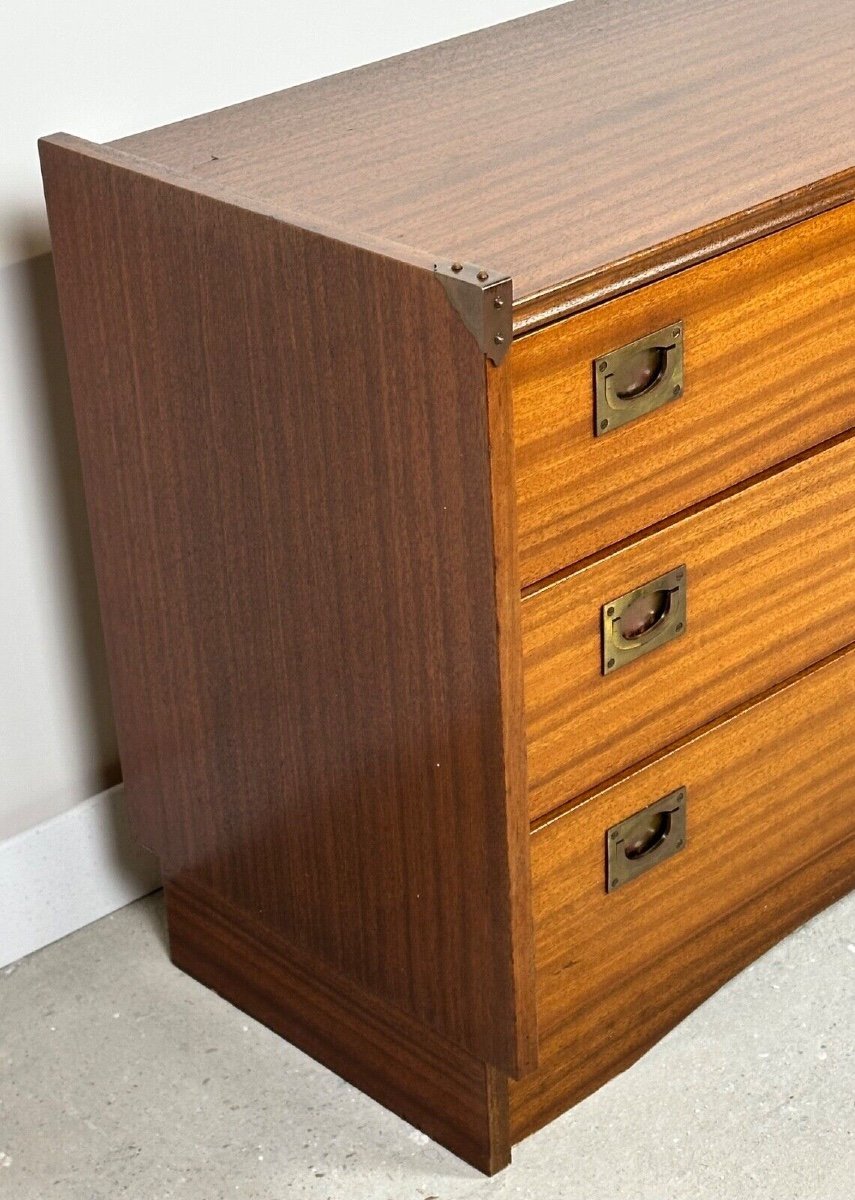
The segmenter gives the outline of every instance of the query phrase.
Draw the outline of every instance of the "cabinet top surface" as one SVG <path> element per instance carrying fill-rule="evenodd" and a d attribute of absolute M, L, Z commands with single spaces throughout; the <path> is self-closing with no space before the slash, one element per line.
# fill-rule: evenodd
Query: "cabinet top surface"
<path fill-rule="evenodd" d="M 438 259 L 460 259 L 512 274 L 516 299 L 531 297 L 771 200 L 855 167 L 855 2 L 843 0 L 576 0 L 558 7 L 430 47 L 121 140 L 114 146 L 184 175 L 240 193 L 351 238 L 378 238 Z"/>

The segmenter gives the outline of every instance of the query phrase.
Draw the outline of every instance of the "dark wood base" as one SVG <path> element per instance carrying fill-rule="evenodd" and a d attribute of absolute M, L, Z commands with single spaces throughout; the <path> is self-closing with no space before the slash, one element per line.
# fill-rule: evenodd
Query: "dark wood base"
<path fill-rule="evenodd" d="M 171 956 L 176 965 L 480 1170 L 491 1175 L 510 1163 L 510 1145 L 507 1082 L 493 1067 L 471 1057 L 402 1012 L 373 997 L 318 964 L 308 962 L 268 930 L 254 923 L 194 884 L 173 879 L 165 888 Z"/>
<path fill-rule="evenodd" d="M 718 922 L 640 975 L 625 981 L 624 1021 L 603 1024 L 595 1011 L 609 1000 L 578 1016 L 578 1021 L 546 1034 L 541 1046 L 541 1067 L 517 1082 L 445 1042 L 406 1015 L 302 957 L 269 930 L 256 925 L 195 884 L 172 879 L 165 887 L 171 954 L 176 965 L 486 1174 L 494 1174 L 510 1163 L 511 1146 L 549 1122 L 629 1066 L 723 984 L 803 922 L 845 894 L 855 885 L 855 841 L 853 837 L 816 859 L 722 921 Z"/>

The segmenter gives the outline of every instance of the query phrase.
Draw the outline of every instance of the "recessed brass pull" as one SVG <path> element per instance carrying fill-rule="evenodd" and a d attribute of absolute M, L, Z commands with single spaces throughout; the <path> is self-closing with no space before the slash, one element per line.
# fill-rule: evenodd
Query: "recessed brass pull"
<path fill-rule="evenodd" d="M 679 852 L 686 845 L 686 812 L 687 794 L 684 786 L 663 797 L 647 808 L 636 813 L 609 829 L 606 836 L 607 856 L 607 891 L 611 892 Z"/>
<path fill-rule="evenodd" d="M 686 587 L 687 575 L 684 564 L 663 575 L 604 604 L 601 611 L 602 633 L 602 671 L 607 675 L 656 648 L 682 635 L 686 631 L 687 617 Z"/>
<path fill-rule="evenodd" d="M 683 324 L 679 321 L 611 352 L 594 362 L 595 398 L 595 435 L 601 436 L 681 396 L 683 389 Z"/>

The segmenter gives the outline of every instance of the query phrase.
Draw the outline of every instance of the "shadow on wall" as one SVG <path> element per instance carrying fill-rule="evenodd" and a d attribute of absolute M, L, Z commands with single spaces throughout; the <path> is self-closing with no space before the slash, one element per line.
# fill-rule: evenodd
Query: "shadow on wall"
<path fill-rule="evenodd" d="M 16 290 L 31 325 L 33 402 L 41 406 L 48 466 L 54 476 L 56 492 L 57 553 L 65 557 L 62 564 L 78 656 L 77 676 L 80 681 L 80 703 L 86 706 L 85 721 L 96 773 L 89 783 L 93 791 L 102 791 L 121 780 L 91 544 L 73 415 L 52 257 L 48 252 L 23 260 L 8 269 L 21 273 Z"/>

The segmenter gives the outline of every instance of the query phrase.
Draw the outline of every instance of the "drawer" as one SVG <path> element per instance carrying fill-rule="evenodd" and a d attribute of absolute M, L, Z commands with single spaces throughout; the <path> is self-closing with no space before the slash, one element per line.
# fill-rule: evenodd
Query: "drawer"
<path fill-rule="evenodd" d="M 850 204 L 520 339 L 511 355 L 522 583 L 532 583 L 727 488 L 855 425 L 855 204 Z M 680 397 L 603 435 L 594 436 L 594 360 L 682 320 L 683 392 Z"/>
<path fill-rule="evenodd" d="M 802 918 L 802 907 L 825 888 L 840 894 L 855 877 L 855 651 L 849 649 L 732 717 L 727 718 L 534 832 L 531 839 L 534 894 L 538 1017 L 541 1043 L 540 1070 L 511 1087 L 520 1135 L 540 1123 L 550 1108 L 564 1108 L 628 1063 L 732 973 L 760 951 Z M 607 829 L 677 789 L 686 789 L 686 848 L 607 895 L 604 869 Z M 812 868 L 826 855 L 822 871 Z"/>
<path fill-rule="evenodd" d="M 532 817 L 538 817 L 855 640 L 855 435 L 848 436 L 584 567 L 527 596 L 522 603 L 525 712 Z M 609 674 L 603 674 L 601 625 L 604 604 L 681 566 L 686 565 L 686 632 Z"/>

